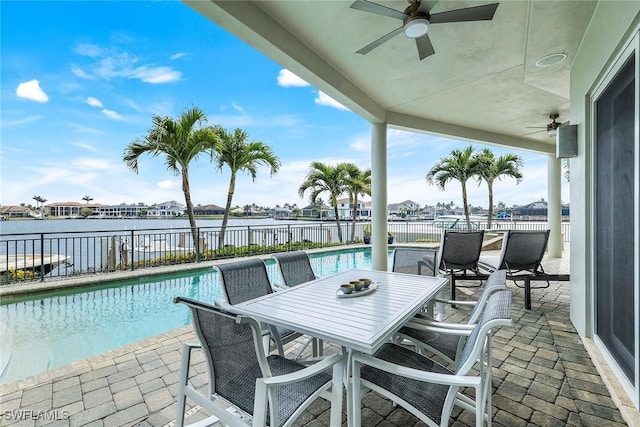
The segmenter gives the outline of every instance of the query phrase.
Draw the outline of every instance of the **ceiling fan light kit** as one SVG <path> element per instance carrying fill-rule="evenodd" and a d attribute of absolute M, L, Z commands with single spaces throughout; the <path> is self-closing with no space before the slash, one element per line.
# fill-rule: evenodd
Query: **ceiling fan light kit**
<path fill-rule="evenodd" d="M 421 16 L 408 17 L 410 18 L 405 19 L 404 26 L 404 34 L 409 38 L 417 39 L 423 36 L 428 33 L 430 22 L 425 17 Z"/>

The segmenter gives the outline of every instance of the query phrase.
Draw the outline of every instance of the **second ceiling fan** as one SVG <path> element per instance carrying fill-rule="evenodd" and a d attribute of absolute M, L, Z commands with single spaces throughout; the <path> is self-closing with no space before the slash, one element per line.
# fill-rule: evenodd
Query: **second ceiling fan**
<path fill-rule="evenodd" d="M 408 0 L 409 5 L 403 12 L 365 0 L 356 0 L 350 7 L 354 9 L 402 20 L 403 25 L 378 39 L 356 52 L 364 55 L 402 32 L 409 38 L 415 39 L 420 60 L 434 54 L 435 50 L 427 33 L 431 24 L 488 20 L 492 20 L 499 3 L 497 3 L 454 10 L 431 14 L 430 11 L 438 1 Z"/>

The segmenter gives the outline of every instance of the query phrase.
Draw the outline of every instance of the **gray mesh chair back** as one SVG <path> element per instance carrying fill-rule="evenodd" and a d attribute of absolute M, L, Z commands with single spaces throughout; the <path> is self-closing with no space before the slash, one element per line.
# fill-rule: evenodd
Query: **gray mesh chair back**
<path fill-rule="evenodd" d="M 289 287 L 295 286 L 315 279 L 316 277 L 311 266 L 309 258 L 306 252 L 302 251 L 292 251 L 273 254 L 273 256 L 276 260 L 285 285 Z"/>
<path fill-rule="evenodd" d="M 437 260 L 438 250 L 435 248 L 395 248 L 393 254 L 392 272 L 397 272 L 418 275 L 435 276 L 437 271 Z"/>
<path fill-rule="evenodd" d="M 339 356 L 330 362 L 324 361 L 324 366 L 309 367 L 277 355 L 266 356 L 262 347 L 260 326 L 252 319 L 228 312 L 214 306 L 178 296 L 173 302 L 186 304 L 191 312 L 194 329 L 204 353 L 209 375 L 208 394 L 203 394 L 189 384 L 189 362 L 191 349 L 195 348 L 194 344 L 184 344 L 183 356 L 177 400 L 178 404 L 176 422 L 179 427 L 184 423 L 186 397 L 191 398 L 214 414 L 210 421 L 218 418 L 223 425 L 247 425 L 246 421 L 228 411 L 215 400 L 221 398 L 249 416 L 258 415 L 255 408 L 270 408 L 260 418 L 265 420 L 257 425 L 282 425 L 302 412 L 300 408 L 304 408 L 321 393 L 337 382 L 339 390 L 332 393 L 330 400 L 341 405 L 342 388 L 340 384 L 342 367 Z M 280 375 L 287 375 L 288 379 L 274 389 L 260 394 L 256 380 L 263 378 L 276 378 Z M 306 368 L 313 376 L 300 376 L 293 381 L 290 375 Z M 334 367 L 334 376 L 327 374 L 326 369 Z M 340 410 L 332 406 L 332 417 Z"/>
<path fill-rule="evenodd" d="M 506 269 L 511 274 L 524 271 L 534 274 L 539 273 L 544 273 L 541 264 L 547 246 L 550 230 L 537 231 L 527 230 L 509 230 L 505 233 L 499 262 L 496 267 L 499 269 Z"/>
<path fill-rule="evenodd" d="M 407 340 L 416 346 L 421 353 L 435 354 L 447 362 L 453 364 L 458 360 L 463 348 L 467 341 L 468 336 L 455 333 L 458 324 L 437 322 L 425 315 L 419 314 L 398 332 L 399 337 Z M 489 298 L 495 292 L 506 289 L 506 270 L 499 270 L 490 274 L 483 290 L 470 312 L 465 325 L 473 325 L 477 324 Z M 454 333 L 447 333 L 447 328 L 451 328 Z M 451 304 L 456 301 L 447 301 Z M 459 300 L 456 304 L 462 304 Z"/>
<path fill-rule="evenodd" d="M 511 325 L 511 291 L 501 290 L 491 294 L 477 324 L 470 333 L 454 371 L 450 370 L 427 357 L 400 345 L 391 343 L 384 344 L 374 355 L 356 354 L 352 359 L 354 426 L 361 426 L 360 411 L 363 388 L 374 390 L 402 406 L 428 425 L 448 426 L 454 404 L 476 413 L 476 426 L 480 426 L 487 422 L 490 426 L 491 408 L 491 333 L 497 327 Z M 474 399 L 460 392 L 461 387 L 471 387 L 475 389 Z M 397 367 L 409 368 L 404 375 Z"/>
<path fill-rule="evenodd" d="M 216 267 L 220 271 L 225 295 L 229 304 L 234 305 L 271 293 L 272 290 L 264 261 L 258 258 L 249 259 L 221 264 Z"/>
<path fill-rule="evenodd" d="M 478 266 L 478 261 L 480 257 L 484 235 L 484 230 L 476 231 L 458 231 L 444 230 L 442 235 L 439 254 L 440 258 L 439 263 L 439 270 L 443 272 L 463 272 L 470 270 L 479 275 Z"/>
<path fill-rule="evenodd" d="M 258 258 L 252 258 L 244 260 L 231 262 L 218 265 L 217 268 L 221 275 L 224 293 L 229 304 L 234 305 L 269 294 L 273 292 L 264 261 Z M 284 356 L 284 345 L 303 335 L 290 329 L 269 325 L 271 331 L 275 346 L 280 354 Z"/>

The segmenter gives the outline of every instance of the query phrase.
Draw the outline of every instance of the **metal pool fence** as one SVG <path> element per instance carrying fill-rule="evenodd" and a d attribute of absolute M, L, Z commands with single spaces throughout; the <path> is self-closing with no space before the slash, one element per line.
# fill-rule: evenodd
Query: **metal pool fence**
<path fill-rule="evenodd" d="M 317 224 L 289 224 L 281 226 L 228 226 L 221 238 L 221 227 L 198 227 L 193 230 L 188 228 L 61 232 L 0 235 L 0 283 L 39 280 L 127 270 L 133 270 L 157 266 L 199 262 L 206 260 L 247 256 L 302 249 L 311 249 L 362 242 L 364 235 L 364 227 L 371 224 L 356 222 L 354 236 L 352 240 L 352 223 L 341 222 L 342 243 L 338 237 L 338 228 L 335 223 L 321 222 Z M 390 222 L 387 226 L 395 244 L 430 242 L 438 242 L 442 231 L 433 221 L 409 221 L 405 222 Z M 547 228 L 547 223 L 519 222 L 494 222 L 495 229 L 487 232 L 515 229 L 543 230 Z M 562 223 L 563 241 L 569 241 L 569 223 Z"/>

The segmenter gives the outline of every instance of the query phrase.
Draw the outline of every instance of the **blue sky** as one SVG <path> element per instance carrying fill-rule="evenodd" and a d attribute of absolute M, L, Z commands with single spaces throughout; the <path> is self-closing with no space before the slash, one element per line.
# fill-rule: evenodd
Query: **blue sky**
<path fill-rule="evenodd" d="M 239 127 L 247 131 L 251 138 L 269 144 L 282 161 L 281 171 L 272 178 L 264 168 L 254 184 L 247 175 L 239 176 L 233 203 L 240 206 L 252 203 L 268 207 L 286 203 L 306 205 L 309 197 L 299 198 L 297 189 L 307 174 L 311 160 L 334 164 L 347 160 L 363 168 L 370 167 L 370 124 L 185 5 L 177 1 L 83 2 L 57 2 L 1 1 L 1 11 L 1 173 L 0 205 L 35 203 L 32 198 L 37 194 L 50 202 L 81 201 L 88 194 L 97 203 L 111 204 L 144 202 L 148 204 L 174 200 L 184 203 L 179 177 L 169 174 L 161 158 L 141 157 L 138 175 L 128 169 L 122 161 L 123 150 L 130 142 L 145 135 L 154 115 L 178 117 L 183 110 L 196 105 L 206 112 L 210 125 L 218 124 L 230 130 Z M 453 181 L 444 192 L 426 183 L 425 175 L 438 159 L 469 143 L 390 129 L 388 139 L 388 197 L 390 204 L 410 199 L 422 205 L 453 201 L 461 205 L 460 185 Z M 511 150 L 525 158 L 523 183 L 508 178 L 495 185 L 495 200 L 511 205 L 524 204 L 547 197 L 546 156 Z M 218 172 L 204 156 L 189 167 L 193 203 L 225 205 L 229 176 L 227 171 Z M 470 204 L 487 206 L 486 185 L 470 184 Z M 568 184 L 563 182 L 562 201 L 568 202 Z M 506 151 L 490 146 L 497 156 Z"/>

